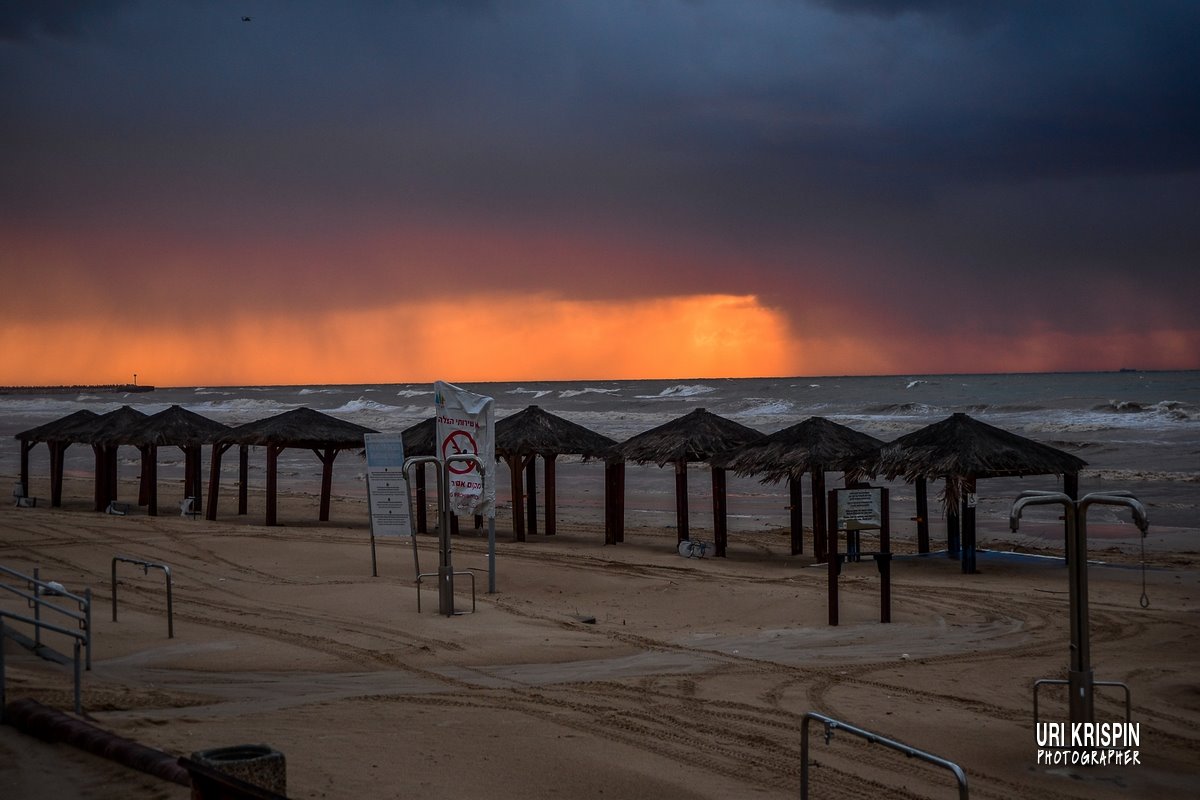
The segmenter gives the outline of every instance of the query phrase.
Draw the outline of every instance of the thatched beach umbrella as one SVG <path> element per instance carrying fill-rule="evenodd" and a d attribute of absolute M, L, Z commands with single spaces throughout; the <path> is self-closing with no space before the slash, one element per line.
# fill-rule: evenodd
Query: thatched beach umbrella
<path fill-rule="evenodd" d="M 87 423 L 83 423 L 70 434 L 77 441 L 89 444 L 93 447 L 96 461 L 95 511 L 103 511 L 118 499 L 117 487 L 118 483 L 117 454 L 123 436 L 141 425 L 147 417 L 144 413 L 126 405 L 111 412 L 99 416 Z"/>
<path fill-rule="evenodd" d="M 614 448 L 613 453 L 616 458 L 641 464 L 653 462 L 659 465 L 674 464 L 676 476 L 676 502 L 678 541 L 688 540 L 687 463 L 707 461 L 716 454 L 738 447 L 761 437 L 760 432 L 700 408 L 684 416 L 632 437 Z M 725 472 L 724 468 L 714 467 L 712 471 L 714 518 L 714 535 L 719 555 L 723 555 L 726 536 L 726 505 Z M 623 484 L 619 490 L 623 496 Z"/>
<path fill-rule="evenodd" d="M 61 507 L 61 500 L 65 452 L 71 443 L 79 441 L 76 437 L 79 431 L 93 423 L 98 416 L 95 412 L 87 409 L 81 409 L 59 419 L 16 434 L 15 438 L 20 441 L 20 483 L 23 496 L 29 496 L 29 453 L 37 443 L 46 443 L 49 449 L 51 490 L 51 507 Z"/>
<path fill-rule="evenodd" d="M 923 479 L 942 479 L 945 483 L 942 498 L 948 519 L 954 520 L 950 533 L 954 537 L 957 521 L 961 519 L 963 538 L 962 556 L 963 572 L 975 572 L 975 493 L 977 480 L 989 478 L 1054 474 L 1063 476 L 1066 493 L 1074 498 L 1078 492 L 1078 473 L 1087 464 L 1083 460 L 1066 452 L 979 421 L 963 413 L 956 413 L 946 419 L 901 437 L 860 459 L 861 471 L 868 475 L 881 475 L 890 481 L 900 477 L 910 483 Z M 952 546 L 947 548 L 952 556 L 956 548 Z"/>
<path fill-rule="evenodd" d="M 855 458 L 884 444 L 881 440 L 822 417 L 811 417 L 799 423 L 716 456 L 709 461 L 712 466 L 732 470 L 739 476 L 762 475 L 762 483 L 777 483 L 786 479 L 789 484 L 792 555 L 801 554 L 803 526 L 801 478 L 806 472 L 810 475 L 814 540 L 814 553 L 819 560 L 824 560 L 826 554 L 825 473 L 829 471 L 844 471 L 855 463 Z"/>
<path fill-rule="evenodd" d="M 518 541 L 526 541 L 526 532 L 536 535 L 536 458 L 541 455 L 544 465 L 546 535 L 554 535 L 556 531 L 556 491 L 555 460 L 560 455 L 581 455 L 585 460 L 605 457 L 615 445 L 615 441 L 580 425 L 546 411 L 534 405 L 496 422 L 495 451 L 498 459 L 503 459 L 509 466 L 512 486 L 514 535 Z M 522 510 L 522 470 L 526 472 L 528 516 L 524 517 Z"/>
<path fill-rule="evenodd" d="M 229 431 L 229 427 L 177 405 L 173 405 L 151 416 L 117 437 L 119 443 L 138 447 L 143 457 L 142 483 L 143 493 L 140 503 L 146 505 L 148 514 L 155 517 L 158 512 L 157 481 L 157 451 L 160 446 L 177 446 L 183 451 L 185 462 L 184 484 L 186 497 L 192 498 L 192 511 L 201 512 L 202 479 L 201 454 L 203 445 L 210 444 L 220 435 Z"/>
<path fill-rule="evenodd" d="M 365 446 L 364 434 L 376 431 L 307 408 L 301 407 L 255 422 L 236 427 L 216 438 L 212 451 L 207 519 L 215 520 L 219 487 L 221 454 L 232 445 L 263 446 L 267 448 L 266 506 L 265 525 L 277 525 L 277 462 L 280 452 L 287 448 L 310 448 L 323 464 L 319 520 L 328 521 L 332 483 L 332 466 L 338 452 L 345 449 L 361 449 Z M 243 480 L 241 492 L 247 491 Z"/>

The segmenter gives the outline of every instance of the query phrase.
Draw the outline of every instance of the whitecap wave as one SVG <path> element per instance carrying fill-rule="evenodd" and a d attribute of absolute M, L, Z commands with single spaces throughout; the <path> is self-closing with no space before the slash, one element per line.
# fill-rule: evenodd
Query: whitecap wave
<path fill-rule="evenodd" d="M 325 413 L 332 414 L 351 414 L 367 412 L 397 412 L 401 409 L 396 406 L 388 405 L 361 397 L 356 400 L 350 401 L 336 408 L 330 410 Z"/>
<path fill-rule="evenodd" d="M 586 387 L 579 389 L 571 389 L 559 391 L 559 398 L 569 398 L 587 394 L 615 394 L 621 391 L 617 388 Z"/>
<path fill-rule="evenodd" d="M 680 384 L 664 389 L 656 395 L 637 395 L 637 399 L 685 399 L 710 393 L 716 391 L 716 387 L 700 384 Z"/>
<path fill-rule="evenodd" d="M 427 389 L 402 389 L 396 392 L 396 396 L 409 398 L 433 394 L 433 388 L 429 388 Z"/>
<path fill-rule="evenodd" d="M 522 387 L 517 387 L 517 388 L 507 391 L 506 394 L 513 395 L 533 395 L 533 399 L 538 399 L 552 393 L 552 390 L 548 390 L 526 389 Z"/>

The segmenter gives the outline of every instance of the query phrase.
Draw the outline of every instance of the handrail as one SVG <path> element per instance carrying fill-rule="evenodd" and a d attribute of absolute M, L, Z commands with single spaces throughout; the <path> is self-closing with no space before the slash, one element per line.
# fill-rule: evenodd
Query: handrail
<path fill-rule="evenodd" d="M 144 574 L 148 575 L 149 568 L 161 569 L 164 573 L 166 584 L 167 616 L 168 620 L 168 638 L 173 638 L 173 612 L 172 589 L 172 575 L 170 567 L 164 564 L 156 563 L 120 555 L 112 557 L 111 568 L 112 598 L 112 621 L 116 622 L 118 618 L 117 585 L 116 566 L 118 562 L 130 563 L 142 567 Z"/>
<path fill-rule="evenodd" d="M 80 655 L 81 642 L 86 642 L 89 638 L 87 633 L 66 628 L 32 618 L 0 610 L 0 722 L 3 722 L 4 708 L 6 704 L 5 689 L 6 682 L 4 648 L 3 643 L 7 634 L 4 619 L 11 619 L 33 625 L 37 628 L 45 628 L 73 638 L 74 686 L 74 712 L 82 715 Z"/>
<path fill-rule="evenodd" d="M 39 568 L 33 568 L 33 576 L 26 575 L 10 568 L 0 565 L 0 574 L 11 576 L 25 582 L 29 591 L 0 582 L 0 588 L 25 599 L 29 608 L 33 609 L 34 641 L 36 647 L 41 647 L 41 629 L 54 627 L 41 621 L 41 609 L 44 607 L 76 621 L 79 629 L 84 631 L 83 646 L 86 651 L 86 670 L 91 671 L 91 615 L 92 597 L 90 588 L 86 589 L 82 596 L 67 591 L 60 585 L 53 585 L 49 582 L 40 580 Z M 76 602 L 80 610 L 75 611 L 55 604 L 45 599 L 47 592 Z"/>
<path fill-rule="evenodd" d="M 807 800 L 809 770 L 808 747 L 809 736 L 808 731 L 809 722 L 814 719 L 824 724 L 826 743 L 831 739 L 835 730 L 841 730 L 864 739 L 873 744 L 880 744 L 931 764 L 950 770 L 954 775 L 958 784 L 958 795 L 961 800 L 967 800 L 969 795 L 966 776 L 963 770 L 956 764 L 940 757 L 834 719 L 815 712 L 805 712 L 801 728 L 801 800 Z"/>

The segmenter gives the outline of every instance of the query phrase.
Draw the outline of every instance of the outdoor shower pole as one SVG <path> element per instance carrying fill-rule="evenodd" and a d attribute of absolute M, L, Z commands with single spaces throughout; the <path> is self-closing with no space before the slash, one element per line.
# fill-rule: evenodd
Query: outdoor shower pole
<path fill-rule="evenodd" d="M 1135 522 L 1144 536 L 1148 528 L 1144 506 L 1127 492 L 1092 493 L 1077 501 L 1061 492 L 1025 491 L 1014 502 L 1010 512 L 1010 527 L 1014 532 L 1018 529 L 1021 512 L 1026 505 L 1060 504 L 1064 507 L 1067 532 L 1067 561 L 1069 582 L 1071 643 L 1068 675 L 1070 722 L 1094 722 L 1094 683 L 1090 657 L 1086 540 L 1086 513 L 1091 504 L 1119 505 L 1131 508 Z"/>
<path fill-rule="evenodd" d="M 464 453 L 447 456 L 438 471 L 439 479 L 439 509 L 441 516 L 441 522 L 439 526 L 439 550 L 440 556 L 438 573 L 439 595 L 439 613 L 448 616 L 454 616 L 454 576 L 451 553 L 450 522 L 454 512 L 449 498 L 450 465 L 455 462 L 471 463 L 478 469 L 482 483 L 485 471 L 484 461 L 475 454 Z"/>

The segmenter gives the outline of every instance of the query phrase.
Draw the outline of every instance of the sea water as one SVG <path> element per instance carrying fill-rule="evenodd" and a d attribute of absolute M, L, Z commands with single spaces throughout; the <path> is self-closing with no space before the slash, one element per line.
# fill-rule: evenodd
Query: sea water
<path fill-rule="evenodd" d="M 1200 530 L 1200 371 L 1089 373 L 546 382 L 460 383 L 466 389 L 494 397 L 497 419 L 535 405 L 619 441 L 700 408 L 768 434 L 813 416 L 821 416 L 887 441 L 959 412 L 1072 453 L 1089 463 L 1080 477 L 1080 492 L 1130 490 L 1148 507 L 1152 526 Z M 303 406 L 383 432 L 398 432 L 433 415 L 432 384 L 339 385 L 160 388 L 146 393 L 0 393 L 0 474 L 15 477 L 19 472 L 19 445 L 13 435 L 85 408 L 101 414 L 126 405 L 150 415 L 175 404 L 228 425 L 242 424 Z M 629 466 L 626 513 L 629 524 L 670 525 L 675 511 L 672 468 Z M 786 486 L 763 486 L 756 478 L 729 476 L 730 531 L 747 526 L 786 527 Z M 559 516 L 569 515 L 573 503 L 581 513 L 598 514 L 603 505 L 602 468 L 567 457 L 558 462 Z M 982 528 L 1007 529 L 1008 508 L 1021 489 L 1053 489 L 1060 485 L 1053 476 L 981 481 L 978 512 Z M 313 493 L 319 488 L 320 464 L 310 451 L 285 449 L 280 461 L 280 489 Z M 365 465 L 358 452 L 345 452 L 335 461 L 335 494 L 365 498 Z M 692 527 L 711 529 L 711 498 L 705 465 L 693 465 L 690 474 Z M 95 466 L 90 448 L 78 445 L 69 448 L 66 468 L 69 475 L 90 477 Z M 182 455 L 177 448 L 160 448 L 160 479 L 182 478 Z M 912 487 L 891 483 L 896 514 L 905 521 L 911 515 Z M 121 448 L 121 478 L 137 477 L 139 457 L 136 448 Z M 1096 508 L 1093 519 L 1120 524 L 1129 514 L 1118 508 Z M 31 470 L 38 476 L 49 469 L 45 446 L 38 445 L 31 454 Z M 498 468 L 497 497 L 502 510 L 509 503 L 507 467 Z M 262 485 L 265 458 L 251 454 L 251 485 Z M 223 482 L 230 488 L 236 479 L 236 459 L 225 458 Z M 940 516 L 940 506 L 931 495 L 931 517 Z"/>

